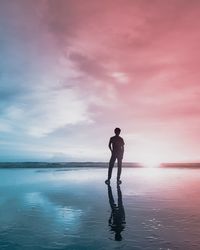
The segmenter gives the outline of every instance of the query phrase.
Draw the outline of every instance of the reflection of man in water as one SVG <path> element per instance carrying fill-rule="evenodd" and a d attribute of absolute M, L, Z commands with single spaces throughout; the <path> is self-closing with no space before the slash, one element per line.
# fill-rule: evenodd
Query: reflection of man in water
<path fill-rule="evenodd" d="M 112 174 L 112 170 L 114 166 L 116 159 L 117 159 L 118 164 L 117 179 L 117 183 L 120 184 L 121 184 L 120 176 L 121 176 L 122 161 L 124 152 L 124 142 L 123 138 L 119 136 L 121 129 L 119 128 L 115 128 L 114 133 L 115 131 L 115 136 L 111 137 L 109 143 L 109 147 L 111 151 L 112 154 L 111 157 L 109 164 L 108 175 L 108 179 L 105 181 L 107 185 L 108 183 L 109 185 Z"/>
<path fill-rule="evenodd" d="M 111 210 L 111 215 L 108 222 L 109 222 L 109 226 L 111 227 L 111 231 L 114 231 L 115 233 L 115 240 L 117 241 L 121 241 L 122 239 L 121 232 L 124 230 L 126 222 L 125 221 L 125 213 L 122 200 L 122 195 L 121 190 L 119 185 L 117 185 L 118 203 L 118 205 L 115 204 L 114 199 L 112 194 L 112 190 L 110 185 L 108 185 L 108 193 L 109 201 L 112 211 Z"/>

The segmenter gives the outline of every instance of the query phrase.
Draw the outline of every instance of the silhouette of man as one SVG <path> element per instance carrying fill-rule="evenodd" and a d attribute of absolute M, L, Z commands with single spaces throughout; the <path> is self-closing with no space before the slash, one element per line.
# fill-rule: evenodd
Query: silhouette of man
<path fill-rule="evenodd" d="M 125 219 L 125 213 L 122 199 L 122 195 L 121 190 L 119 185 L 117 185 L 118 204 L 119 205 L 116 205 L 113 197 L 112 190 L 110 184 L 108 184 L 108 192 L 109 202 L 112 210 L 111 213 L 110 217 L 108 221 L 109 226 L 111 227 L 111 231 L 115 232 L 115 240 L 117 241 L 121 241 L 122 239 L 121 232 L 124 230 L 126 222 Z"/>
<path fill-rule="evenodd" d="M 117 183 L 120 184 L 121 184 L 120 176 L 121 176 L 122 161 L 124 152 L 124 142 L 123 138 L 119 136 L 121 131 L 121 129 L 119 128 L 115 128 L 114 133 L 115 131 L 115 136 L 111 137 L 109 143 L 109 147 L 111 151 L 111 156 L 109 164 L 108 175 L 108 179 L 104 182 L 109 185 L 112 174 L 112 172 L 116 159 L 117 159 L 118 168 L 117 175 Z"/>

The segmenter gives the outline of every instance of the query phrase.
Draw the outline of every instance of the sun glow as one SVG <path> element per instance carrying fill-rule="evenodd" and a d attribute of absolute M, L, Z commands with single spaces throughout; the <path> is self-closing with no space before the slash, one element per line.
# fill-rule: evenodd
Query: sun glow
<path fill-rule="evenodd" d="M 142 145 L 140 144 L 136 149 L 136 146 L 134 146 L 128 150 L 127 155 L 128 159 L 131 161 L 140 163 L 142 166 L 147 167 L 153 168 L 155 167 L 159 167 L 161 163 L 166 162 L 167 158 L 168 156 L 169 158 L 169 153 L 166 147 L 159 145 L 147 142 Z"/>
<path fill-rule="evenodd" d="M 154 159 L 148 158 L 146 159 L 141 161 L 142 166 L 152 168 L 159 167 L 161 163 L 162 162 L 157 159 Z"/>
<path fill-rule="evenodd" d="M 152 150 L 147 150 L 149 151 L 143 151 L 139 156 L 139 157 L 138 161 L 145 167 L 151 167 L 149 168 L 159 167 L 159 166 L 163 161 L 163 157 L 161 153 L 161 152 L 156 151 Z"/>
<path fill-rule="evenodd" d="M 145 154 L 144 152 L 141 154 L 135 155 L 134 160 L 132 157 L 131 161 L 140 163 L 142 166 L 151 168 L 155 168 L 160 166 L 160 164 L 164 162 L 162 157 L 158 156 L 160 155 L 154 154 L 152 153 L 151 155 L 150 151 L 148 154 Z"/>

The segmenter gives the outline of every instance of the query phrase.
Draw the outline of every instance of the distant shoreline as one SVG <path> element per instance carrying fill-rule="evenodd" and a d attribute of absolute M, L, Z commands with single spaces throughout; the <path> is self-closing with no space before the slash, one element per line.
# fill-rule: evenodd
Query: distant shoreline
<path fill-rule="evenodd" d="M 88 167 L 95 168 L 107 168 L 108 166 L 108 162 L 0 162 L 0 168 L 84 168 Z M 123 167 L 134 168 L 139 167 L 143 167 L 141 164 L 137 163 L 125 163 L 124 162 Z"/>
<path fill-rule="evenodd" d="M 11 168 L 108 168 L 108 162 L 0 162 L 0 169 Z M 162 163 L 156 167 L 164 168 L 200 168 L 200 163 Z M 123 164 L 123 168 L 145 168 L 145 166 L 139 163 L 135 162 L 126 162 L 124 163 Z"/>

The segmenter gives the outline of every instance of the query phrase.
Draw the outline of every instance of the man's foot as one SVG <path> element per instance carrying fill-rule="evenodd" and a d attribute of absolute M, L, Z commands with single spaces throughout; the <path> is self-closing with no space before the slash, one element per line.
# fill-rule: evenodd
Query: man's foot
<path fill-rule="evenodd" d="M 110 180 L 108 178 L 105 182 L 106 184 L 110 184 Z"/>
<path fill-rule="evenodd" d="M 118 185 L 122 183 L 122 181 L 121 180 L 117 180 L 117 183 Z"/>

